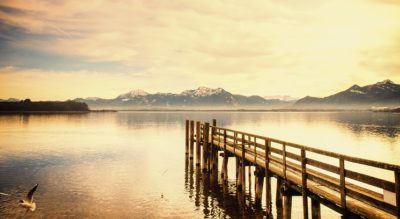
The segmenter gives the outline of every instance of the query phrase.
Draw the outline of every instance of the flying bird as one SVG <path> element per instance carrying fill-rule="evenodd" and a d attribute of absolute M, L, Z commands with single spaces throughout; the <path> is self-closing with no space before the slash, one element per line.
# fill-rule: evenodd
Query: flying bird
<path fill-rule="evenodd" d="M 26 211 L 27 213 L 29 210 L 33 212 L 36 208 L 36 204 L 33 199 L 33 195 L 36 190 L 38 186 L 38 184 L 36 184 L 28 193 L 26 197 L 26 200 L 19 200 L 19 204 L 18 205 L 23 208 L 24 208 L 28 209 Z"/>

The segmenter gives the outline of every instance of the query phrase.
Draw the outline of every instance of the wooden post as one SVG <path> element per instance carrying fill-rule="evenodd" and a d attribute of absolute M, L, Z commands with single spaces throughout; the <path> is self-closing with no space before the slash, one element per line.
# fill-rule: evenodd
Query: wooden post
<path fill-rule="evenodd" d="M 312 219 L 321 219 L 321 215 L 320 202 L 316 201 L 318 200 L 312 199 L 311 198 L 312 212 Z"/>
<path fill-rule="evenodd" d="M 212 141 L 212 146 L 213 154 L 212 152 L 213 156 L 212 170 L 216 175 L 218 172 L 218 153 L 219 149 L 218 146 L 214 146 L 214 145 Z M 216 133 L 217 129 L 216 128 L 216 119 L 213 119 L 212 122 L 213 126 L 212 133 L 212 139 L 214 140 Z M 219 140 L 219 135 L 218 138 Z"/>
<path fill-rule="evenodd" d="M 394 170 L 395 180 L 395 185 L 396 201 L 396 207 L 397 211 L 396 209 L 397 218 L 400 218 L 400 170 L 396 170 L 395 172 Z"/>
<path fill-rule="evenodd" d="M 246 186 L 245 182 L 246 182 L 245 178 L 246 180 L 245 171 L 246 173 L 245 168 L 245 147 L 244 138 L 244 134 L 242 134 L 242 138 L 241 141 L 242 139 L 241 145 L 242 143 L 242 156 L 241 169 L 242 175 L 241 173 L 242 181 L 241 179 L 242 183 L 242 188 L 244 192 L 246 190 Z"/>
<path fill-rule="evenodd" d="M 266 188 L 266 212 L 267 218 L 271 217 L 272 215 L 272 204 L 271 185 L 271 178 L 269 168 L 269 158 L 271 142 L 267 140 L 265 140 L 265 170 Z"/>
<path fill-rule="evenodd" d="M 346 209 L 346 195 L 345 178 L 345 171 L 344 160 L 341 156 L 339 159 L 340 173 L 340 186 L 341 202 L 341 206 L 345 211 Z"/>
<path fill-rule="evenodd" d="M 208 149 L 208 141 L 209 127 L 209 123 L 205 123 L 204 125 L 203 132 L 203 167 L 202 165 L 203 172 L 207 171 L 208 169 L 208 159 L 209 154 Z"/>
<path fill-rule="evenodd" d="M 254 163 L 257 164 L 257 139 L 258 138 L 254 137 Z"/>
<path fill-rule="evenodd" d="M 256 177 L 255 180 L 256 181 L 255 188 L 255 206 L 257 207 L 261 207 L 261 201 L 263 190 L 264 179 L 264 175 L 263 170 L 259 167 L 258 166 L 256 167 L 255 176 Z"/>
<path fill-rule="evenodd" d="M 237 176 L 238 174 L 237 179 L 237 190 L 240 191 L 241 191 L 243 186 L 243 183 L 242 178 L 243 180 L 242 174 L 243 174 L 242 170 L 241 165 L 243 162 L 244 161 L 239 158 L 236 159 L 238 159 L 237 162 L 237 172 L 238 170 Z"/>
<path fill-rule="evenodd" d="M 306 157 L 306 153 L 304 149 L 301 149 L 301 158 L 302 176 L 302 191 L 303 209 L 303 217 L 304 219 L 308 219 L 308 208 L 307 191 L 308 193 L 307 184 L 307 176 L 306 165 L 307 161 Z"/>
<path fill-rule="evenodd" d="M 188 155 L 189 153 L 189 137 L 190 139 L 189 134 L 189 120 L 186 120 L 185 133 L 186 134 L 185 137 L 186 135 L 185 142 L 185 154 Z"/>
<path fill-rule="evenodd" d="M 215 127 L 213 126 L 211 126 L 211 141 L 209 145 L 210 149 L 210 172 L 212 173 L 216 170 L 214 169 L 215 163 L 215 149 L 216 147 L 214 145 L 214 141 Z"/>
<path fill-rule="evenodd" d="M 226 147 L 227 139 L 226 141 L 227 136 L 226 131 L 225 129 L 223 133 L 224 150 L 224 156 L 222 166 L 222 172 L 221 174 L 224 182 L 227 182 L 228 176 L 228 163 L 229 157 L 227 153 Z"/>
<path fill-rule="evenodd" d="M 251 165 L 249 165 L 248 168 L 248 178 L 249 192 L 249 199 L 251 200 L 252 195 L 252 191 L 250 190 L 252 190 L 251 183 L 252 185 L 251 178 Z M 245 186 L 246 188 L 246 183 Z"/>
<path fill-rule="evenodd" d="M 282 180 L 279 176 L 277 179 L 276 190 L 276 200 L 275 202 L 276 204 L 277 218 L 282 218 L 283 214 L 283 210 L 282 206 L 283 204 L 282 189 L 281 191 L 282 184 Z"/>
<path fill-rule="evenodd" d="M 189 154 L 190 159 L 193 159 L 194 145 L 194 122 L 192 119 L 190 122 L 190 146 L 189 153 L 190 155 Z"/>
<path fill-rule="evenodd" d="M 236 181 L 238 184 L 239 178 L 239 173 L 240 165 L 240 161 L 238 157 L 236 156 L 235 155 L 236 161 Z"/>
<path fill-rule="evenodd" d="M 200 123 L 198 120 L 196 123 L 196 166 L 200 166 L 201 154 L 200 146 L 201 142 L 201 136 Z"/>
<path fill-rule="evenodd" d="M 283 196 L 283 218 L 285 219 L 289 219 L 291 218 L 292 202 L 292 195 L 285 195 L 287 196 Z"/>
<path fill-rule="evenodd" d="M 283 160 L 282 158 L 283 162 L 283 175 L 285 180 L 287 179 L 286 172 L 287 167 L 286 160 L 286 145 L 284 142 L 282 147 L 283 151 L 283 154 L 282 152 Z"/>

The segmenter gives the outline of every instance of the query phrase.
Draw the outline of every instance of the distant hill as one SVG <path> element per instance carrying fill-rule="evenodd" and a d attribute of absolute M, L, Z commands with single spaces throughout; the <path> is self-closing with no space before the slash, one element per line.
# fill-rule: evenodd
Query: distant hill
<path fill-rule="evenodd" d="M 248 96 L 233 94 L 221 88 L 216 88 L 216 89 L 205 87 L 201 87 L 191 90 L 186 90 L 180 93 L 156 93 L 152 94 L 142 90 L 134 90 L 120 95 L 112 99 L 92 98 L 77 98 L 73 100 L 75 101 L 87 103 L 92 108 L 117 108 L 121 109 L 166 108 L 248 108 L 276 108 L 291 105 L 291 103 L 287 101 L 283 101 L 276 99 L 266 99 L 260 96 L 252 95 L 254 96 Z"/>
<path fill-rule="evenodd" d="M 87 104 L 79 102 L 71 101 L 43 101 L 33 102 L 28 99 L 24 101 L 15 102 L 17 101 L 9 102 L 0 102 L 0 112 L 16 112 L 14 111 L 22 112 L 26 112 L 41 111 L 45 112 L 54 111 L 85 111 L 83 112 L 89 111 Z"/>
<path fill-rule="evenodd" d="M 387 80 L 374 84 L 361 87 L 357 85 L 352 86 L 346 90 L 340 92 L 333 95 L 321 98 L 307 96 L 297 101 L 294 106 L 297 108 L 369 108 L 375 106 L 396 106 L 400 105 L 400 85 L 388 80 Z"/>

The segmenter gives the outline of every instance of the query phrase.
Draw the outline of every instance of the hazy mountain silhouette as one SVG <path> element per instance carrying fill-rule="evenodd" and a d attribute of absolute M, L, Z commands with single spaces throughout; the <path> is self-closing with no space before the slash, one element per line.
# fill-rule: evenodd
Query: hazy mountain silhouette
<path fill-rule="evenodd" d="M 92 108 L 170 108 L 199 108 L 203 107 L 236 108 L 248 108 L 281 107 L 292 105 L 290 101 L 283 101 L 276 99 L 266 99 L 260 96 L 246 96 L 233 94 L 221 88 L 216 88 L 216 89 L 205 87 L 201 87 L 191 90 L 186 90 L 180 93 L 156 93 L 152 94 L 142 90 L 134 90 L 120 95 L 113 99 L 92 98 L 77 98 L 73 101 L 85 102 Z"/>
<path fill-rule="evenodd" d="M 308 107 L 317 108 L 321 108 L 319 107 L 328 108 L 354 108 L 378 106 L 395 106 L 400 105 L 400 85 L 393 82 L 389 80 L 385 80 L 374 84 L 361 87 L 357 85 L 352 86 L 346 90 L 340 92 L 333 95 L 321 98 L 307 96 L 299 100 L 295 103 L 295 107 L 310 108 Z"/>

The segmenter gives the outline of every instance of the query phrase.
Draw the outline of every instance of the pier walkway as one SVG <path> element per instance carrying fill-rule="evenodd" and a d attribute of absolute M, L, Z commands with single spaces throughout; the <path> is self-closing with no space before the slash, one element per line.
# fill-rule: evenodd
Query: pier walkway
<path fill-rule="evenodd" d="M 342 214 L 344 218 L 362 217 L 367 218 L 400 218 L 400 166 L 349 156 L 254 134 L 218 127 L 213 119 L 212 124 L 186 120 L 186 155 L 202 168 L 203 172 L 216 176 L 220 174 L 222 181 L 227 182 L 229 158 L 235 158 L 236 166 L 236 185 L 238 190 L 242 190 L 246 183 L 246 166 L 255 166 L 255 205 L 260 207 L 265 196 L 266 216 L 272 216 L 271 177 L 277 178 L 276 206 L 282 206 L 282 218 L 291 218 L 292 196 L 302 196 L 303 212 L 303 218 L 321 218 L 320 203 Z M 379 172 L 391 175 L 393 180 L 382 179 L 375 174 Z M 309 214 L 309 198 L 311 202 L 311 209 Z M 217 161 L 222 156 L 222 162 Z M 264 190 L 267 194 L 262 196 Z M 219 163 L 221 167 L 219 172 Z"/>

